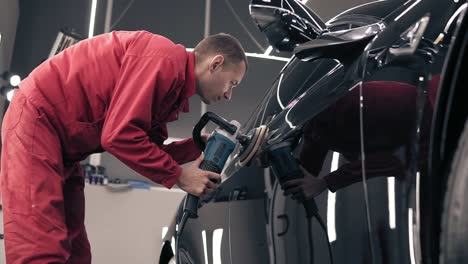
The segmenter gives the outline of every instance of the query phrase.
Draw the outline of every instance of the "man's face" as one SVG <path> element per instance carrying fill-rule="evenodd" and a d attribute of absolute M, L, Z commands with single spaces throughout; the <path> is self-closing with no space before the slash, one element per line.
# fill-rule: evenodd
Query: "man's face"
<path fill-rule="evenodd" d="M 228 64 L 224 61 L 224 57 L 220 55 L 216 55 L 204 65 L 205 68 L 198 80 L 198 93 L 204 103 L 209 104 L 223 100 L 230 100 L 232 95 L 232 89 L 241 82 L 244 76 L 246 70 L 246 66 L 244 62 L 241 62 L 236 65 L 232 64 Z"/>

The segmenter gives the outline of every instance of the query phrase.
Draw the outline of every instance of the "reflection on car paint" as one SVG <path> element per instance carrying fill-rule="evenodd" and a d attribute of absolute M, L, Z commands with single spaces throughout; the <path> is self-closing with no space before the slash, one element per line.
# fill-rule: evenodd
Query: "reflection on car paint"
<path fill-rule="evenodd" d="M 186 225 L 187 232 L 182 238 L 182 248 L 196 260 L 212 264 L 216 260 L 225 263 L 328 263 L 327 246 L 331 247 L 335 263 L 420 263 L 427 254 L 420 228 L 428 218 L 420 213 L 427 204 L 420 200 L 420 182 L 428 177 L 427 160 L 434 108 L 436 104 L 442 68 L 454 29 L 454 20 L 468 4 L 451 2 L 443 6 L 432 0 L 378 1 L 347 10 L 326 23 L 321 22 L 316 14 L 296 1 L 272 1 L 267 4 L 259 0 L 253 0 L 251 8 L 252 16 L 273 47 L 279 50 L 296 52 L 280 72 L 252 115 L 242 128 L 245 132 L 264 124 L 270 129 L 264 148 L 288 140 L 297 141 L 294 155 L 311 175 L 326 182 L 328 188 L 315 197 L 322 218 L 326 219 L 328 240 L 318 225 L 312 225 L 313 255 L 308 246 L 305 214 L 297 202 L 283 195 L 281 187 L 262 162 L 261 154 L 251 168 L 234 167 L 235 157 L 226 167 L 226 178 L 217 197 L 200 209 L 200 219 Z M 213 230 L 225 230 L 217 233 L 222 242 L 220 246 L 209 246 L 208 238 L 214 239 Z M 204 250 L 196 245 L 195 241 L 201 240 L 202 229 L 205 235 Z M 231 195 L 234 190 L 242 190 L 246 195 Z M 296 18 L 300 9 L 300 20 L 292 21 L 292 17 Z M 212 220 L 211 215 L 221 216 Z M 272 10 L 278 5 L 278 13 Z M 170 230 L 165 238 L 171 237 Z"/>

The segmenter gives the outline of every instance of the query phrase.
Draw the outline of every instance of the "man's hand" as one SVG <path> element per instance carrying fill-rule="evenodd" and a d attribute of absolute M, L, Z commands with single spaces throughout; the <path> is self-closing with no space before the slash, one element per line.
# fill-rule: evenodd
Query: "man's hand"
<path fill-rule="evenodd" d="M 310 173 L 301 166 L 300 168 L 304 174 L 304 178 L 300 179 L 296 179 L 290 180 L 286 182 L 281 186 L 284 191 L 284 195 L 292 195 L 291 199 L 297 200 L 301 202 L 315 197 L 327 189 L 327 185 L 324 179 L 316 177 Z"/>
<path fill-rule="evenodd" d="M 183 169 L 183 170 L 176 183 L 181 189 L 189 193 L 198 197 L 203 197 L 208 196 L 216 189 L 218 185 L 221 181 L 221 177 L 219 174 L 212 172 L 199 169 L 199 167 L 204 157 L 202 153 L 187 169 Z"/>

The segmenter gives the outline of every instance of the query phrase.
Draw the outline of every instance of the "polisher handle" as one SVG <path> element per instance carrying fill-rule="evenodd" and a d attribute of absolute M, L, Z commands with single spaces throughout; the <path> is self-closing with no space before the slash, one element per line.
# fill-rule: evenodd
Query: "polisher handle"
<path fill-rule="evenodd" d="M 191 194 L 188 194 L 185 200 L 184 207 L 184 212 L 187 212 L 190 218 L 197 218 L 198 216 L 199 201 L 200 201 L 199 197 L 196 196 Z M 203 160 L 199 167 L 200 169 L 217 173 L 221 172 L 222 168 L 220 168 L 214 163 L 208 160 Z"/>
<path fill-rule="evenodd" d="M 206 144 L 203 140 L 201 136 L 201 132 L 208 122 L 211 121 L 218 125 L 224 130 L 229 133 L 233 135 L 237 131 L 237 127 L 229 122 L 223 118 L 217 115 L 212 112 L 206 112 L 200 119 L 195 126 L 192 132 L 192 136 L 196 145 L 201 151 L 205 151 Z"/>

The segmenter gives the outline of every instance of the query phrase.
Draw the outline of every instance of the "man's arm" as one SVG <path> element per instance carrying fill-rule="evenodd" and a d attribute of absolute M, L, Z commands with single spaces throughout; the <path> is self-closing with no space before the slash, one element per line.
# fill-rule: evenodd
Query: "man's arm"
<path fill-rule="evenodd" d="M 184 164 L 193 161 L 200 156 L 201 152 L 197 147 L 194 142 L 192 138 L 188 138 L 183 140 L 177 141 L 172 142 L 166 145 L 163 145 L 163 141 L 165 141 L 168 137 L 167 126 L 164 124 L 151 131 L 149 135 L 152 142 L 153 142 L 160 146 L 160 148 L 166 152 L 179 164 Z"/>
<path fill-rule="evenodd" d="M 198 157 L 200 156 L 201 152 L 197 147 L 194 142 L 192 138 L 188 138 L 180 141 L 175 141 L 167 145 L 163 145 L 162 148 L 165 151 L 169 154 L 170 154 L 172 158 L 180 164 L 184 164 L 193 161 Z"/>
<path fill-rule="evenodd" d="M 173 64 L 169 59 L 154 56 L 140 57 L 127 54 L 123 59 L 119 78 L 114 89 L 102 133 L 101 140 L 103 148 L 134 170 L 153 181 L 164 185 L 169 188 L 174 184 L 181 173 L 182 169 L 169 155 L 149 140 L 147 133 L 151 126 L 152 114 L 159 106 L 154 103 L 162 99 L 165 95 L 177 81 L 177 73 Z"/>
<path fill-rule="evenodd" d="M 151 56 L 141 57 L 129 55 L 124 58 L 121 68 L 121 75 L 114 89 L 105 122 L 102 130 L 101 141 L 103 148 L 134 170 L 144 176 L 169 188 L 176 183 L 182 190 L 197 196 L 207 195 L 212 192 L 221 178 L 220 174 L 201 170 L 197 167 L 202 160 L 202 156 L 187 169 L 182 169 L 178 163 L 167 153 L 156 144 L 151 142 L 147 132 L 151 129 L 152 114 L 163 110 L 160 109 L 161 101 L 171 88 L 177 84 L 177 71 L 169 59 Z"/>

